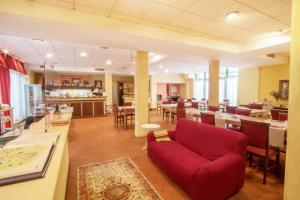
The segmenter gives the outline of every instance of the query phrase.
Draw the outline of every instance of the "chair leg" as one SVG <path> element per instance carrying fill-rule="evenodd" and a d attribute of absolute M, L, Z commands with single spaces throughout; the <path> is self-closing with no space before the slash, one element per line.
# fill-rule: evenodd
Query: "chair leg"
<path fill-rule="evenodd" d="M 280 151 L 281 150 L 277 149 L 276 160 L 276 175 L 279 176 L 280 174 Z"/>
<path fill-rule="evenodd" d="M 249 153 L 249 166 L 252 167 L 253 159 L 253 155 Z"/>
<path fill-rule="evenodd" d="M 264 168 L 263 183 L 265 186 L 267 177 L 268 167 L 269 157 L 267 156 L 265 159 Z"/>

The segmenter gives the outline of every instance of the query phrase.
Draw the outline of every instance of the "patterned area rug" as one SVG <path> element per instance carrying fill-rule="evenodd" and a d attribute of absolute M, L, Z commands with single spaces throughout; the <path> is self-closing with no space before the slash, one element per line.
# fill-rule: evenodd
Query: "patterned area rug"
<path fill-rule="evenodd" d="M 78 175 L 78 200 L 146 200 L 163 200 L 156 191 L 146 179 L 133 162 L 129 157 L 127 157 L 99 163 L 95 163 L 79 167 L 77 171 Z"/>

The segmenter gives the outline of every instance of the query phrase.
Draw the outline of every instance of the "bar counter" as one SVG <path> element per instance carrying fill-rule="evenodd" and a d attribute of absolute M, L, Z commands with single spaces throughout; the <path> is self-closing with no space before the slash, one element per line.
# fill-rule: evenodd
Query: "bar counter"
<path fill-rule="evenodd" d="M 49 105 L 62 104 L 66 104 L 74 109 L 72 117 L 93 117 L 105 115 L 105 106 L 106 98 L 107 97 L 104 96 L 100 97 L 89 97 L 69 98 L 49 97 L 46 98 L 46 103 Z"/>
<path fill-rule="evenodd" d="M 67 137 L 69 129 L 69 124 L 62 126 L 50 126 L 47 132 L 59 132 L 60 134 L 54 153 L 52 157 L 46 173 L 44 178 L 37 179 L 4 186 L 0 186 L 0 199 L 7 200 L 18 200 L 22 199 L 39 200 L 61 200 L 65 199 L 65 195 L 67 182 L 68 171 L 69 161 L 68 144 Z M 24 130 L 24 134 L 43 134 L 44 129 L 45 125 L 45 120 L 44 118 L 38 122 L 31 124 L 30 129 Z"/>

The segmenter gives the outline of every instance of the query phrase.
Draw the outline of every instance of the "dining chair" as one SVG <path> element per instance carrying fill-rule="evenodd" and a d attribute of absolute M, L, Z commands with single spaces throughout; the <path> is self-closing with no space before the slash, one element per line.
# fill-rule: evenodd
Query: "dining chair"
<path fill-rule="evenodd" d="M 219 111 L 220 107 L 219 109 L 219 106 L 208 106 L 208 110 L 211 111 L 215 112 Z"/>
<path fill-rule="evenodd" d="M 249 104 L 249 108 L 252 109 L 261 109 L 259 110 L 263 109 L 263 104 L 259 104 L 253 103 L 254 104 Z"/>
<path fill-rule="evenodd" d="M 164 120 L 168 121 L 171 114 L 170 110 L 165 108 L 162 109 L 163 117 L 163 122 Z M 162 104 L 172 104 L 172 101 L 168 100 L 167 101 L 163 101 Z"/>
<path fill-rule="evenodd" d="M 122 125 L 124 126 L 125 120 L 125 116 L 123 112 L 119 111 L 119 110 L 116 104 L 114 104 L 113 107 L 114 123 L 115 126 L 116 124 L 117 128 Z"/>
<path fill-rule="evenodd" d="M 278 115 L 278 120 L 281 121 L 287 121 L 288 119 L 288 113 L 286 112 L 279 112 Z"/>
<path fill-rule="evenodd" d="M 230 100 L 228 99 L 224 99 L 223 102 L 229 103 Z"/>
<path fill-rule="evenodd" d="M 182 101 L 178 101 L 177 104 L 177 108 L 185 109 L 184 108 L 185 104 L 184 101 L 180 100 Z"/>
<path fill-rule="evenodd" d="M 195 109 L 198 109 L 199 107 L 199 103 L 197 102 L 192 102 L 192 103 L 191 107 Z"/>
<path fill-rule="evenodd" d="M 181 108 L 177 108 L 177 113 L 176 111 L 177 117 L 176 121 L 177 120 L 178 120 L 182 118 L 186 118 L 186 110 Z"/>
<path fill-rule="evenodd" d="M 235 114 L 240 115 L 247 116 L 251 116 L 251 110 L 245 109 L 236 108 L 235 112 L 236 110 Z"/>
<path fill-rule="evenodd" d="M 275 109 L 271 109 L 271 114 L 272 120 L 279 120 L 279 113 L 288 113 L 288 111 L 287 110 Z"/>
<path fill-rule="evenodd" d="M 247 153 L 250 167 L 252 167 L 253 157 L 254 156 L 258 157 L 259 158 L 264 162 L 263 183 L 264 184 L 266 184 L 266 180 L 268 171 L 273 168 L 276 167 L 277 174 L 279 172 L 280 158 L 280 153 L 279 149 L 274 148 L 270 147 L 269 142 L 269 130 L 270 124 L 268 123 L 260 122 L 245 120 L 241 120 L 241 132 L 245 134 L 247 136 L 248 140 Z M 275 161 L 275 164 L 271 165 L 270 164 L 274 163 L 272 159 L 270 158 L 276 157 Z"/>
<path fill-rule="evenodd" d="M 239 107 L 233 106 L 226 106 L 226 113 L 235 114 L 236 113 L 236 109 Z"/>
<path fill-rule="evenodd" d="M 135 116 L 135 109 L 133 108 L 131 108 L 129 109 L 124 110 L 125 120 L 125 127 L 128 128 L 128 121 L 130 121 L 131 126 Z"/>
<path fill-rule="evenodd" d="M 204 123 L 212 125 L 215 125 L 215 114 L 206 113 L 202 113 L 200 114 L 201 122 Z"/>
<path fill-rule="evenodd" d="M 124 101 L 123 106 L 132 106 L 132 102 L 125 102 Z"/>

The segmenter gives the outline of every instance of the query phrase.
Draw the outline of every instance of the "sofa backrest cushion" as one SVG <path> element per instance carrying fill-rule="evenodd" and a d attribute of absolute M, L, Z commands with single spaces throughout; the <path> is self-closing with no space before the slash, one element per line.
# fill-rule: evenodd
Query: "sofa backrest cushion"
<path fill-rule="evenodd" d="M 241 133 L 234 131 L 222 128 L 217 127 L 210 125 L 189 120 L 184 119 L 180 119 L 177 123 L 175 134 L 175 140 L 186 147 L 204 157 L 210 160 L 214 160 L 229 153 L 235 153 L 245 156 L 247 143 L 247 139 L 245 135 Z"/>

